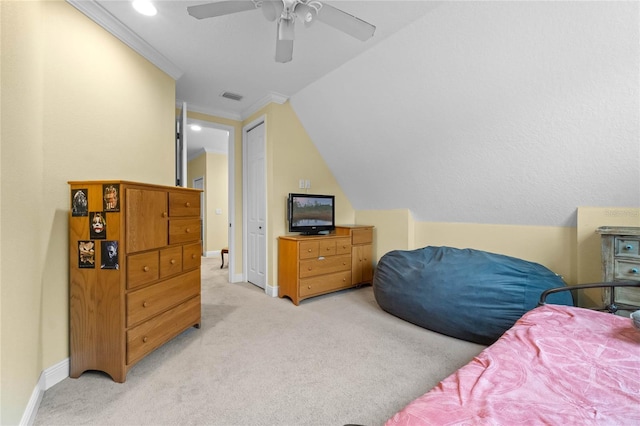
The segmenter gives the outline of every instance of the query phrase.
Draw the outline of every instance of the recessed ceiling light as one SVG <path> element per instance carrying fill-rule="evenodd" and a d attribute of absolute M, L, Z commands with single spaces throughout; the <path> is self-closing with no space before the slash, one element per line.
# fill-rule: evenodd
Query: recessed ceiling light
<path fill-rule="evenodd" d="M 202 129 L 201 126 L 200 126 L 196 124 L 191 124 L 193 125 L 190 125 L 191 130 L 196 131 L 200 131 Z"/>
<path fill-rule="evenodd" d="M 149 16 L 154 16 L 157 14 L 157 10 L 153 4 L 148 0 L 134 0 L 132 4 L 135 10 L 144 15 Z"/>

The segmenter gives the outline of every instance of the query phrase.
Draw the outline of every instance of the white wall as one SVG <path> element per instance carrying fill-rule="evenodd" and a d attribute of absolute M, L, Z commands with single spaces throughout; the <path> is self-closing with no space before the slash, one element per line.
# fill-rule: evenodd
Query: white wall
<path fill-rule="evenodd" d="M 639 7 L 637 2 L 446 2 L 421 19 L 292 97 L 292 106 L 356 210 L 410 209 L 418 221 L 560 226 L 575 226 L 577 206 L 640 206 L 639 53 Z"/>

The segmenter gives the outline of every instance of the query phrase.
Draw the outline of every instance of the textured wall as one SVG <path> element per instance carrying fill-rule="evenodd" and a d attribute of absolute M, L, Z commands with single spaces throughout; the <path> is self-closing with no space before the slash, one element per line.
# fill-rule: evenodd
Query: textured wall
<path fill-rule="evenodd" d="M 639 87 L 638 2 L 446 2 L 418 21 L 292 97 L 292 106 L 356 210 L 410 209 L 418 221 L 565 226 L 575 226 L 577 206 L 640 206 Z"/>

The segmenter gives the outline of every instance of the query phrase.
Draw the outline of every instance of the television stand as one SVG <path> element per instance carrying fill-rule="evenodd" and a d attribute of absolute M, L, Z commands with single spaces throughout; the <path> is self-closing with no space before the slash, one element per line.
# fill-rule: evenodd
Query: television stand
<path fill-rule="evenodd" d="M 280 298 L 289 297 L 295 305 L 299 305 L 300 301 L 312 297 L 361 285 L 372 281 L 373 275 L 372 249 L 373 239 L 373 226 L 351 225 L 349 226 L 337 226 L 334 233 L 322 235 L 300 235 L 280 236 L 278 242 L 278 294 Z"/>

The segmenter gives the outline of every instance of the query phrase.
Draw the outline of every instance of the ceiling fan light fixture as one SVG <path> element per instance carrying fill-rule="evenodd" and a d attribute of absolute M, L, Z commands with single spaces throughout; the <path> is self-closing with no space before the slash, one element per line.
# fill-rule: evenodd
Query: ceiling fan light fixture
<path fill-rule="evenodd" d="M 317 8 L 312 7 L 308 4 L 300 3 L 295 8 L 296 15 L 302 19 L 304 23 L 305 27 L 309 27 L 315 22 L 317 14 Z"/>
<path fill-rule="evenodd" d="M 157 10 L 153 4 L 148 0 L 133 0 L 132 5 L 137 12 L 146 16 L 154 16 L 157 14 Z"/>
<path fill-rule="evenodd" d="M 294 24 L 295 22 L 293 18 L 287 19 L 281 18 L 278 22 L 278 40 L 282 40 L 293 41 L 294 39 Z"/>
<path fill-rule="evenodd" d="M 263 0 L 261 6 L 263 14 L 266 19 L 271 22 L 275 21 L 282 13 L 284 6 L 283 1 Z"/>

